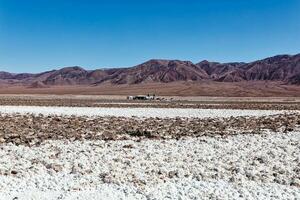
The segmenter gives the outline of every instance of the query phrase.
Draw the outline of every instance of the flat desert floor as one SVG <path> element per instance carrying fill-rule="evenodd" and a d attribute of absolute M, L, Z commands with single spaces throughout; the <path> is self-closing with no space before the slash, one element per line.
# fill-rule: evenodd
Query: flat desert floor
<path fill-rule="evenodd" d="M 0 199 L 175 199 L 300 199 L 300 99 L 296 97 L 249 98 L 233 97 L 187 97 L 167 96 L 159 101 L 128 101 L 125 96 L 43 95 L 0 95 Z"/>
<path fill-rule="evenodd" d="M 157 83 L 125 84 L 116 85 L 110 84 L 104 84 L 89 86 L 90 85 L 51 86 L 39 88 L 34 88 L 29 86 L 7 85 L 8 86 L 2 85 L 0 88 L 0 94 L 55 94 L 64 95 L 68 94 L 79 95 L 132 95 L 152 93 L 162 96 L 192 96 L 196 97 L 200 96 L 221 97 L 242 97 L 246 96 L 255 97 L 274 97 L 278 96 L 289 97 L 300 97 L 300 86 L 287 84 L 281 82 L 259 81 L 231 82 L 224 82 L 208 81 L 193 82 L 181 82 Z"/>

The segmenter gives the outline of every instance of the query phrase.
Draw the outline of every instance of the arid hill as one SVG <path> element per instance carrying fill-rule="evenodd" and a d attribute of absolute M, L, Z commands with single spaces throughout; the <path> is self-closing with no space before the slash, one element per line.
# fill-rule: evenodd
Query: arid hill
<path fill-rule="evenodd" d="M 184 82 L 197 82 L 206 80 L 220 82 L 264 81 L 279 81 L 285 84 L 300 84 L 300 54 L 295 55 L 280 55 L 248 63 L 233 62 L 231 63 L 224 63 L 210 62 L 205 60 L 195 64 L 189 61 L 171 60 L 151 60 L 136 66 L 128 68 L 100 69 L 89 71 L 77 66 L 63 68 L 58 70 L 54 70 L 37 74 L 24 73 L 20 74 L 14 74 L 6 72 L 0 72 L 0 85 L 15 85 L 33 87 L 58 86 L 71 85 L 92 85 L 94 86 L 109 83 L 115 85 L 128 84 Z"/>

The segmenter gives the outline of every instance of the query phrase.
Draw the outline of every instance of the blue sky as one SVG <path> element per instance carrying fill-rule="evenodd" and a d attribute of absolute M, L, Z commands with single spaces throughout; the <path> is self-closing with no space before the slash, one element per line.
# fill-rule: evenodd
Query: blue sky
<path fill-rule="evenodd" d="M 190 60 L 194 62 L 198 62 L 204 59 L 223 62 L 236 61 L 250 61 L 278 54 L 293 54 L 300 53 L 300 0 L 165 0 L 102 0 L 0 0 L 0 71 L 21 72 L 38 72 L 68 66 L 78 65 L 88 69 L 133 66 L 153 58 Z"/>

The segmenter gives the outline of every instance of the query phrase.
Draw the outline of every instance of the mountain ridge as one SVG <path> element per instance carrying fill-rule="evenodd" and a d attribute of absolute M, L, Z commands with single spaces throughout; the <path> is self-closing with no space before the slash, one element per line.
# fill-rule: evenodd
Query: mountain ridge
<path fill-rule="evenodd" d="M 196 63 L 190 61 L 155 59 L 149 60 L 143 63 L 132 67 L 86 70 L 79 66 L 65 67 L 57 70 L 53 70 L 39 73 L 12 73 L 0 71 L 0 85 L 22 85 L 34 88 L 60 85 L 99 85 L 105 83 L 120 85 L 123 84 L 130 84 L 151 83 L 156 82 L 167 83 L 181 81 L 194 82 L 206 80 L 221 82 L 261 81 L 280 81 L 286 84 L 300 84 L 300 54 L 292 55 L 283 54 L 247 63 L 243 62 L 231 62 L 227 63 L 211 62 L 206 60 Z"/>

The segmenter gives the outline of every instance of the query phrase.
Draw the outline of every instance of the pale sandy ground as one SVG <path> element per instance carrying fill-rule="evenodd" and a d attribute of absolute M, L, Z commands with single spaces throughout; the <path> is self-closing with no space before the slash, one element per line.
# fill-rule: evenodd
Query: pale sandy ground
<path fill-rule="evenodd" d="M 86 107 L 53 107 L 31 106 L 0 106 L 0 113 L 11 114 L 19 113 L 20 114 L 27 114 L 62 115 L 71 116 L 69 115 L 82 116 L 87 116 L 91 117 L 96 116 L 107 116 L 130 117 L 157 117 L 164 118 L 185 117 L 189 118 L 194 117 L 198 118 L 217 117 L 225 117 L 248 116 L 263 116 L 283 113 L 300 112 L 298 111 L 290 111 L 268 110 L 241 110 L 219 109 L 199 109 L 177 108 L 118 108 Z"/>
<path fill-rule="evenodd" d="M 260 135 L 242 135 L 230 136 L 225 138 L 204 136 L 199 138 L 187 138 L 179 140 L 144 140 L 136 142 L 130 140 L 122 141 L 77 141 L 73 142 L 67 141 L 47 141 L 39 146 L 34 147 L 16 146 L 12 144 L 0 144 L 0 199 L 12 199 L 16 197 L 20 199 L 112 199 L 287 199 L 300 199 L 299 153 L 300 147 L 300 132 L 292 132 L 287 134 L 277 133 L 268 133 Z M 13 169 L 16 175 L 10 174 Z M 2 175 L 8 171 L 10 175 Z"/>

